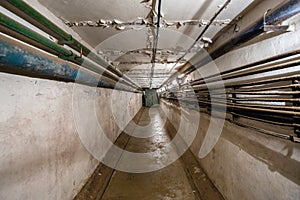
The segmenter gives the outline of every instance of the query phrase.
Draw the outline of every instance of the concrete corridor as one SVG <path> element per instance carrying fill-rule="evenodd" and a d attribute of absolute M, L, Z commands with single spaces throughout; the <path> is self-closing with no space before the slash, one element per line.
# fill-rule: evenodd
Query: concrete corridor
<path fill-rule="evenodd" d="M 0 8 L 0 200 L 188 200 L 192 199 L 209 200 L 300 200 L 300 0 L 192 0 L 186 1 L 154 0 L 1 0 Z"/>
<path fill-rule="evenodd" d="M 183 158 L 180 158 L 168 166 L 164 167 L 164 162 L 169 151 L 176 151 L 176 149 L 168 148 L 167 144 L 171 142 L 171 137 L 167 131 L 174 131 L 159 106 L 158 105 L 151 108 L 143 107 L 137 114 L 133 120 L 138 126 L 132 130 L 131 137 L 129 137 L 125 148 L 126 151 L 141 153 L 152 152 L 156 151 L 156 156 L 150 157 L 147 164 L 155 169 L 162 168 L 162 169 L 146 173 L 129 173 L 116 170 L 113 172 L 112 177 L 101 177 L 97 176 L 98 171 L 96 170 L 96 176 L 92 176 L 93 183 L 86 186 L 75 199 L 88 199 L 119 200 L 154 200 L 158 199 L 162 200 L 175 199 L 181 200 L 206 199 L 223 199 L 222 197 L 205 175 L 190 151 L 187 152 L 183 155 L 188 163 L 185 163 Z M 90 190 L 94 188 L 103 178 L 110 179 L 102 193 L 91 196 Z M 201 186 L 205 189 L 205 193 L 196 188 L 200 181 L 202 181 Z M 120 156 L 119 163 L 126 162 L 124 155 Z M 124 137 L 124 133 L 119 137 Z M 192 167 L 190 171 L 188 167 Z M 130 163 L 134 165 L 137 163 Z"/>

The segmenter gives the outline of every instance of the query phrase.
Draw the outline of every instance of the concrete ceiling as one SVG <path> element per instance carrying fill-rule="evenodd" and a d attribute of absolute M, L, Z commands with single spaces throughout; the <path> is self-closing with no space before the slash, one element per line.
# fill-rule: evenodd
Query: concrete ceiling
<path fill-rule="evenodd" d="M 130 77 L 142 87 L 150 87 L 151 71 L 152 64 L 151 63 L 153 43 L 156 29 L 144 26 L 139 26 L 132 29 L 129 27 L 121 27 L 125 30 L 118 30 L 114 27 L 105 28 L 84 26 L 78 27 L 73 25 L 72 29 L 76 32 L 99 53 L 99 55 L 111 62 Z M 46 0 L 38 0 L 42 4 L 64 22 L 95 21 L 102 19 L 105 20 L 116 20 L 124 22 L 130 22 L 139 18 L 146 19 L 153 10 L 157 12 L 158 3 L 153 0 L 116 0 Z M 154 65 L 153 82 L 152 87 L 156 89 L 181 63 L 175 65 L 174 61 L 183 55 L 191 45 L 205 26 L 200 27 L 197 25 L 186 25 L 178 28 L 175 26 L 160 28 L 157 47 L 156 64 Z M 162 0 L 161 11 L 162 16 L 161 23 L 188 20 L 209 20 L 227 0 L 192 0 L 186 1 Z M 255 0 L 232 0 L 228 6 L 217 18 L 217 20 L 230 20 L 234 18 Z M 216 33 L 222 29 L 225 25 L 212 25 L 203 36 L 211 39 Z M 186 55 L 184 61 L 200 50 L 202 43 L 193 48 L 192 52 Z"/>

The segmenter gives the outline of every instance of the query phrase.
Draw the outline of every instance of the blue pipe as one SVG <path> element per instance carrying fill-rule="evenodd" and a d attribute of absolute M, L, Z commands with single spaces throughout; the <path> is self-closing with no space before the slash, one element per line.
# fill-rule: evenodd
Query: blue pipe
<path fill-rule="evenodd" d="M 250 40 L 256 37 L 264 32 L 263 27 L 264 29 L 264 16 L 257 21 L 244 29 L 231 39 L 226 42 L 213 52 L 209 52 L 209 56 L 204 57 L 202 60 L 197 63 L 192 67 L 185 70 L 183 66 L 181 73 L 189 74 L 190 73 L 203 66 L 209 62 L 213 59 L 214 60 L 227 53 L 240 45 L 245 43 Z M 287 0 L 266 14 L 265 18 L 265 22 L 269 25 L 275 25 L 299 13 L 300 13 L 300 0 Z"/>
<path fill-rule="evenodd" d="M 74 82 L 92 86 L 103 87 L 108 88 L 112 88 L 116 89 L 114 84 L 108 83 L 90 74 L 79 69 L 73 67 L 68 64 L 65 64 L 51 60 L 47 58 L 30 51 L 18 46 L 12 44 L 3 40 L 0 40 L 0 71 L 9 73 L 26 75 L 27 76 L 43 78 L 54 80 L 59 80 L 69 82 Z"/>

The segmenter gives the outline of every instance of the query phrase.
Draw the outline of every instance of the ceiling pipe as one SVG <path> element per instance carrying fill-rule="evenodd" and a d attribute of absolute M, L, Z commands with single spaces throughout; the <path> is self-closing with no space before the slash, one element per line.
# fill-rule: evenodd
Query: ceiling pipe
<path fill-rule="evenodd" d="M 137 88 L 140 87 L 135 83 L 128 77 L 116 68 L 105 61 L 96 54 L 94 53 L 88 48 L 75 39 L 71 35 L 67 33 L 49 20 L 33 8 L 23 1 L 17 0 L 4 0 L 6 1 L 1 1 L 0 5 L 14 13 L 50 35 L 58 39 L 60 45 L 66 44 L 75 50 L 82 53 L 85 57 L 86 56 L 98 64 L 106 68 L 113 73 L 127 81 Z"/>
<path fill-rule="evenodd" d="M 32 47 L 27 47 L 18 42 L 3 35 L 0 35 L 0 51 L 3 52 L 0 57 L 0 71 L 2 72 L 15 74 L 47 79 L 54 80 L 69 82 L 74 82 L 86 85 L 98 87 L 108 88 L 133 92 L 134 91 L 127 86 L 123 85 L 116 85 L 113 81 L 109 79 L 105 80 L 101 79 L 100 81 L 100 76 L 94 73 L 90 72 L 70 63 L 57 61 L 58 59 L 53 58 L 52 60 L 50 56 L 43 55 L 42 52 L 38 52 L 34 51 Z"/>
<path fill-rule="evenodd" d="M 117 82 L 120 81 L 120 78 L 111 72 L 99 65 L 94 64 L 86 59 L 77 56 L 71 51 L 66 49 L 52 41 L 44 37 L 12 19 L 6 16 L 1 13 L 0 16 L 0 25 L 2 32 L 12 36 L 20 40 L 37 47 L 43 50 L 53 54 L 61 58 L 62 59 L 70 61 L 83 66 L 83 67 L 96 73 L 100 74 Z M 122 82 L 132 87 L 132 85 L 123 80 Z"/>
<path fill-rule="evenodd" d="M 188 50 L 185 51 L 184 55 L 183 55 L 178 59 L 177 60 L 173 67 L 169 70 L 170 73 L 183 58 L 184 58 L 203 36 L 208 29 L 213 23 L 214 21 L 224 9 L 228 6 L 231 1 L 232 0 L 227 0 L 222 6 L 214 15 L 209 21 L 209 22 L 204 28 L 193 43 L 188 49 Z M 174 79 L 178 74 L 179 73 L 175 72 L 166 80 L 161 84 L 160 88 L 162 87 L 170 81 L 168 80 Z"/>
<path fill-rule="evenodd" d="M 266 22 L 269 25 L 276 25 L 299 13 L 300 13 L 300 0 L 288 0 L 283 3 L 279 5 L 272 10 L 267 13 L 257 21 L 237 33 L 237 35 L 225 42 L 219 47 L 215 50 L 211 51 L 212 52 L 208 51 L 209 55 L 205 57 L 197 63 L 192 67 L 185 68 L 185 66 L 178 70 L 182 73 L 188 74 L 203 66 L 209 62 L 218 58 L 239 46 L 247 42 L 263 33 L 264 33 L 264 26 Z"/>
<path fill-rule="evenodd" d="M 41 49 L 58 56 L 61 55 L 65 55 L 63 56 L 69 57 L 73 56 L 73 53 L 69 50 L 68 50 L 52 41 L 37 33 L 28 28 L 12 19 L 1 13 L 0 14 L 0 20 L 1 32 L 7 33 L 11 33 L 12 34 L 8 34 L 13 37 L 16 36 L 16 38 L 19 38 L 26 42 L 34 41 L 33 45 Z M 22 39 L 21 37 L 22 34 Z"/>
<path fill-rule="evenodd" d="M 209 22 L 204 28 L 193 43 L 188 49 L 185 53 L 185 54 L 180 57 L 177 61 L 175 65 L 170 69 L 171 72 L 178 63 L 179 62 L 184 58 L 197 43 L 203 36 L 208 29 L 213 23 L 215 20 L 224 9 L 228 6 L 231 1 L 232 0 L 227 0 L 222 6 L 214 15 L 209 21 Z"/>
<path fill-rule="evenodd" d="M 0 24 L 2 32 L 14 37 L 15 38 L 37 47 L 43 50 L 53 54 L 65 60 L 72 61 L 76 63 L 77 64 L 81 64 L 86 61 L 82 58 L 77 57 L 72 51 L 68 50 L 52 41 L 37 33 L 28 28 L 12 19 L 0 13 Z M 112 74 L 105 72 L 105 69 L 102 69 L 98 67 L 94 67 L 96 68 L 91 68 L 89 69 L 97 73 L 104 73 L 107 77 L 112 79 L 118 82 L 118 78 Z"/>
<path fill-rule="evenodd" d="M 287 0 L 270 11 L 266 13 L 266 15 L 261 17 L 261 18 L 252 24 L 242 30 L 236 35 L 232 38 L 225 42 L 221 46 L 216 49 L 212 51 L 212 50 L 208 49 L 208 55 L 204 56 L 192 66 L 188 62 L 180 68 L 167 80 L 162 84 L 160 88 L 161 88 L 173 79 L 177 77 L 178 74 L 183 74 L 187 75 L 212 61 L 233 50 L 237 47 L 247 42 L 263 33 L 264 33 L 264 29 L 265 21 L 269 25 L 274 25 L 278 24 L 299 13 L 300 13 L 300 0 Z M 190 60 L 196 59 L 197 56 L 201 55 L 201 51 Z M 217 40 L 217 37 L 212 40 Z"/>

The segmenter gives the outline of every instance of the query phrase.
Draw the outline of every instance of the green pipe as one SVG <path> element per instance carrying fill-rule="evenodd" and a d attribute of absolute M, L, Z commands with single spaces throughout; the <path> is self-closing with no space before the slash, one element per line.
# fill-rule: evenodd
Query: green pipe
<path fill-rule="evenodd" d="M 68 50 L 46 38 L 28 28 L 12 19 L 0 13 L 0 25 L 4 27 L 30 39 L 36 43 L 31 44 L 40 48 L 41 48 L 41 46 L 35 44 L 40 44 L 42 45 L 42 49 L 46 49 L 48 48 L 54 51 L 56 56 L 57 55 L 62 59 L 70 61 L 79 64 L 88 69 L 95 72 L 103 75 L 107 77 L 116 81 L 119 81 L 119 77 L 110 73 L 86 60 L 83 58 L 76 57 L 76 55 L 74 55 L 72 51 Z"/>
<path fill-rule="evenodd" d="M 21 43 L 17 42 L 10 38 L 0 34 L 0 52 L 2 52 L 0 56 L 0 72 L 15 74 L 26 76 L 60 81 L 73 82 L 80 84 L 88 85 L 94 87 L 99 87 L 108 88 L 132 92 L 136 91 L 126 85 L 122 84 L 117 84 L 113 81 L 109 81 L 100 77 L 96 73 L 91 73 L 87 70 L 82 70 L 76 66 L 72 65 L 68 62 L 61 62 L 57 60 L 45 55 L 45 53 L 39 52 L 34 51 L 32 47 L 26 48 Z"/>
<path fill-rule="evenodd" d="M 5 1 L 1 1 L 1 6 L 2 6 L 10 10 L 23 18 L 26 18 L 26 15 L 35 21 L 25 19 L 39 28 L 43 30 L 49 30 L 45 32 L 49 33 L 51 30 L 50 35 L 52 35 L 62 42 L 73 46 L 75 50 L 79 51 L 82 49 L 83 53 L 86 54 L 90 53 L 90 50 L 78 42 L 77 40 L 73 39 L 72 35 L 69 34 L 64 31 L 53 23 L 22 0 L 7 0 Z M 12 5 L 13 7 L 9 6 Z"/>
<path fill-rule="evenodd" d="M 106 68 L 120 77 L 123 76 L 122 72 L 116 69 L 90 50 L 75 39 L 71 35 L 67 33 L 50 21 L 45 17 L 30 6 L 23 1 L 19 0 L 7 0 L 5 1 L 1 1 L 1 5 L 22 17 L 25 18 L 24 14 L 30 17 L 32 20 L 27 20 L 42 30 L 55 37 L 60 40 L 59 44 L 66 44 L 73 48 L 79 52 L 82 51 L 83 55 L 88 57 L 95 62 Z M 123 78 L 128 81 L 132 84 L 138 87 L 136 84 L 131 81 L 128 77 L 124 76 Z"/>
<path fill-rule="evenodd" d="M 20 0 L 8 0 L 4 1 L 0 1 L 2 6 L 11 10 L 9 6 L 8 3 L 12 5 L 16 8 L 32 18 L 33 19 L 37 21 L 44 26 L 49 28 L 50 29 L 55 33 L 60 36 L 64 38 L 65 40 L 70 41 L 72 40 L 72 36 L 71 35 L 66 33 L 63 31 L 53 23 L 47 19 L 42 15 L 38 12 L 32 8 L 24 2 Z M 14 12 L 16 12 L 16 10 L 12 10 Z M 19 14 L 21 13 L 16 13 Z M 23 17 L 25 16 L 20 16 Z"/>
<path fill-rule="evenodd" d="M 73 53 L 71 51 L 64 48 L 62 46 L 55 43 L 43 36 L 35 32 L 21 24 L 10 18 L 1 13 L 0 14 L 0 24 L 8 29 L 12 30 L 34 41 L 55 51 L 56 53 L 57 51 L 59 56 L 60 55 L 67 57 L 72 57 L 73 55 Z"/>
<path fill-rule="evenodd" d="M 95 76 L 91 73 L 85 70 L 80 70 L 80 68 L 75 67 L 69 63 L 52 60 L 41 53 L 36 52 L 31 49 L 26 48 L 20 43 L 16 43 L 11 39 L 4 36 L 0 36 L 0 52 L 2 52 L 0 59 L 0 71 L 7 73 L 18 74 L 32 77 L 45 78 L 53 80 L 65 81 L 69 82 L 70 81 L 87 85 L 92 86 L 106 87 L 111 88 L 115 88 L 115 84 L 100 80 L 99 77 Z"/>

